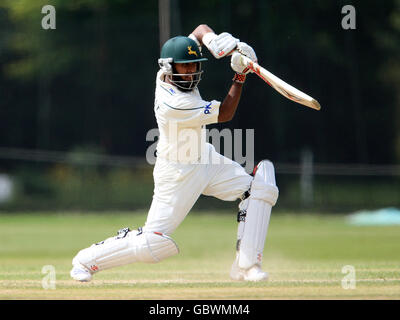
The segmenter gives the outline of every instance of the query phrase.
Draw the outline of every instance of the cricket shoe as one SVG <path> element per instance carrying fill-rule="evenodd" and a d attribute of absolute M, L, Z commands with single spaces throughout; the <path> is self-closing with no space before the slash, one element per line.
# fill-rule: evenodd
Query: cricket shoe
<path fill-rule="evenodd" d="M 231 269 L 230 276 L 233 280 L 252 281 L 256 282 L 261 281 L 267 281 L 269 276 L 267 272 L 262 271 L 261 267 L 257 264 L 247 269 L 240 268 L 238 265 L 238 259 L 236 258 L 233 264 Z"/>
<path fill-rule="evenodd" d="M 73 261 L 73 267 L 71 271 L 70 272 L 70 276 L 74 279 L 78 281 L 84 282 L 88 282 L 91 281 L 92 277 L 92 275 L 84 266 L 79 263 L 75 261 Z"/>

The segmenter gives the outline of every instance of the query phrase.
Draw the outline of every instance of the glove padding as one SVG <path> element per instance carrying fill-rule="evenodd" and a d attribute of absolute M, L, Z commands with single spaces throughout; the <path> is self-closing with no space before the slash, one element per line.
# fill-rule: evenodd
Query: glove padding
<path fill-rule="evenodd" d="M 203 36 L 203 42 L 215 58 L 219 59 L 225 56 L 230 53 L 234 49 L 235 49 L 240 40 L 233 37 L 230 33 L 224 32 L 218 35 L 210 34 L 205 36 L 205 40 Z"/>
<path fill-rule="evenodd" d="M 252 61 L 257 62 L 257 58 L 255 53 L 253 49 L 245 43 L 241 42 L 237 44 L 237 50 L 232 54 L 231 61 L 231 66 L 233 70 L 237 73 L 242 74 L 247 74 L 254 71 L 251 71 L 253 70 L 247 68 L 247 66 L 243 65 L 241 59 L 241 55 L 244 55 L 252 60 Z"/>
<path fill-rule="evenodd" d="M 243 65 L 241 61 L 241 54 L 237 51 L 236 51 L 232 54 L 231 59 L 231 68 L 237 73 L 242 74 L 246 74 L 249 72 L 246 66 Z"/>
<path fill-rule="evenodd" d="M 240 42 L 238 43 L 237 44 L 237 51 L 250 59 L 254 62 L 258 62 L 256 61 L 258 60 L 255 52 L 253 48 L 244 42 Z"/>

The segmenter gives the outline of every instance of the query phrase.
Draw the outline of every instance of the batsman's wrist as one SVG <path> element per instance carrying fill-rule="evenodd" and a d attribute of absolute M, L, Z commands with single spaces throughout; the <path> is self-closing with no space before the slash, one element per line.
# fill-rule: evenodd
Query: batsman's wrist
<path fill-rule="evenodd" d="M 201 48 L 201 44 L 195 35 L 191 33 L 188 37 L 193 40 L 195 41 L 199 48 L 200 46 Z"/>
<path fill-rule="evenodd" d="M 245 82 L 246 78 L 246 74 L 242 73 L 235 73 L 234 77 L 233 77 L 232 81 L 235 82 L 243 84 Z"/>

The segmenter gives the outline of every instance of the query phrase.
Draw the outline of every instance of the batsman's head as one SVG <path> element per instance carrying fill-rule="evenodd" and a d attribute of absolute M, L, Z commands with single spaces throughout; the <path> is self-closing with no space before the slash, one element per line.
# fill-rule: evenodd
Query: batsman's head
<path fill-rule="evenodd" d="M 160 67 L 167 76 L 169 81 L 183 91 L 189 91 L 196 88 L 201 79 L 201 75 L 203 72 L 201 68 L 201 62 L 208 59 L 203 58 L 198 46 L 195 41 L 187 37 L 182 36 L 178 36 L 168 40 L 163 46 L 161 50 L 161 56 L 158 62 Z"/>

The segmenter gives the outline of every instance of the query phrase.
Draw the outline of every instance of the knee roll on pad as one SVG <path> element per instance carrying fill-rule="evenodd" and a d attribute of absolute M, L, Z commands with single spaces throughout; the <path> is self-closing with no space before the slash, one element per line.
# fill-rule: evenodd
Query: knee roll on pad
<path fill-rule="evenodd" d="M 279 195 L 279 191 L 276 185 L 275 174 L 275 170 L 273 165 L 271 161 L 267 160 L 262 160 L 256 167 L 254 171 L 254 178 L 251 185 L 250 194 L 250 198 L 262 200 L 268 202 L 271 206 L 275 205 Z"/>
<path fill-rule="evenodd" d="M 273 207 L 276 203 L 279 195 L 279 191 L 278 188 L 274 185 L 260 181 L 253 181 L 251 188 L 250 195 L 250 199 L 261 200 L 267 202 Z"/>
<path fill-rule="evenodd" d="M 73 263 L 80 263 L 93 273 L 103 270 L 136 262 L 155 263 L 180 252 L 175 242 L 170 237 L 158 232 L 139 232 L 135 230 L 126 233 L 125 237 L 113 237 L 80 251 L 74 259 Z"/>
<path fill-rule="evenodd" d="M 151 257 L 151 259 L 146 258 L 142 261 L 151 263 L 158 262 L 164 259 L 179 253 L 179 249 L 178 247 L 172 238 L 168 236 L 158 232 L 144 232 L 143 234 L 146 239 L 148 251 Z"/>

